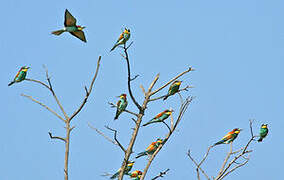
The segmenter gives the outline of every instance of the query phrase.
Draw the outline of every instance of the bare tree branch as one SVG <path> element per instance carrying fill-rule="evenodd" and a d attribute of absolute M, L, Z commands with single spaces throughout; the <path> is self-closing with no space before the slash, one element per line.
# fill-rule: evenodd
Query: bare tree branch
<path fill-rule="evenodd" d="M 61 110 L 64 116 L 66 121 L 69 119 L 69 118 L 63 107 L 60 102 L 58 98 L 57 97 L 57 96 L 54 91 L 51 83 L 50 78 L 48 74 L 48 69 L 44 66 L 46 73 L 46 78 L 48 82 L 49 86 L 49 90 L 50 90 L 53 96 L 56 101 L 57 104 Z"/>
<path fill-rule="evenodd" d="M 117 130 L 113 129 L 108 126 L 104 126 L 111 131 L 115 132 L 114 133 L 114 137 L 115 141 L 124 153 L 126 153 L 126 150 L 125 149 L 118 140 L 117 137 Z"/>
<path fill-rule="evenodd" d="M 160 174 L 151 179 L 154 180 L 155 180 L 159 178 L 160 177 L 164 177 L 164 175 L 171 169 L 166 169 L 166 170 L 159 173 Z"/>
<path fill-rule="evenodd" d="M 49 132 L 48 133 L 51 139 L 58 139 L 64 141 L 66 144 L 66 139 L 58 136 L 52 136 L 52 134 L 53 133 Z"/>
<path fill-rule="evenodd" d="M 148 100 L 150 101 L 155 101 L 163 98 L 167 96 L 169 96 L 167 94 L 156 98 L 152 98 Z M 177 93 L 181 92 L 182 91 L 188 91 L 188 88 L 193 88 L 193 86 L 186 86 L 186 87 L 178 90 Z M 174 96 L 172 95 L 170 95 L 170 96 Z"/>
<path fill-rule="evenodd" d="M 200 179 L 199 170 L 201 171 L 204 176 L 205 176 L 207 180 L 210 180 L 209 176 L 206 174 L 204 170 L 200 167 L 202 165 L 200 163 L 198 164 L 191 155 L 190 152 L 190 151 L 189 149 L 187 154 L 188 156 L 191 160 L 196 166 L 198 168 L 196 168 L 198 180 Z"/>
<path fill-rule="evenodd" d="M 164 85 L 156 90 L 153 91 L 150 96 L 151 96 L 155 94 L 164 88 L 177 79 L 187 73 L 194 70 L 192 67 L 189 67 L 187 70 L 181 73 L 169 81 Z"/>
<path fill-rule="evenodd" d="M 182 105 L 181 103 L 181 106 L 179 114 L 177 119 L 173 127 L 169 133 L 167 135 L 165 139 L 164 138 L 162 145 L 161 143 L 155 152 L 154 152 L 148 161 L 147 165 L 146 166 L 143 171 L 143 173 L 140 179 L 140 180 L 144 180 L 145 176 L 146 175 L 149 168 L 152 162 L 157 154 L 162 148 L 166 143 L 172 134 L 175 130 L 177 126 L 182 118 L 190 103 L 192 102 L 193 98 L 194 97 L 188 97 Z"/>
<path fill-rule="evenodd" d="M 56 112 L 46 105 L 35 99 L 31 96 L 23 94 L 20 95 L 27 98 L 28 98 L 34 102 L 42 106 L 52 113 L 57 117 L 63 121 L 64 123 L 65 121 L 65 119 L 56 113 Z"/>
<path fill-rule="evenodd" d="M 85 86 L 86 93 L 85 97 L 79 108 L 70 116 L 69 121 L 70 122 L 82 109 L 86 103 L 90 94 L 92 91 L 94 83 L 98 74 L 98 71 L 100 66 L 101 56 L 99 56 L 97 63 L 96 71 L 91 83 L 87 92 L 87 88 Z"/>
<path fill-rule="evenodd" d="M 137 107 L 140 111 L 141 109 L 141 107 L 134 97 L 132 93 L 131 86 L 131 75 L 130 66 L 128 52 L 127 53 L 128 48 L 132 45 L 133 42 L 132 41 L 128 47 L 127 48 L 125 43 L 124 46 L 124 48 L 123 46 L 125 55 L 124 57 L 127 62 L 128 74 L 128 90 L 131 98 L 133 102 Z"/>
<path fill-rule="evenodd" d="M 118 146 L 117 142 L 114 141 L 103 133 L 96 128 L 94 127 L 89 123 L 88 122 L 88 126 L 92 129 L 96 131 L 96 132 L 102 136 L 108 141 L 112 143 L 113 143 L 113 144 Z"/>

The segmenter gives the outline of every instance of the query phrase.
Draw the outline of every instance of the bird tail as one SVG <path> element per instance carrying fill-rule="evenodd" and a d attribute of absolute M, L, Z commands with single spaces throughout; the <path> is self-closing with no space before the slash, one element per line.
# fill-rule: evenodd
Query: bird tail
<path fill-rule="evenodd" d="M 117 109 L 116 114 L 114 118 L 114 120 L 118 119 L 119 116 L 121 112 L 118 110 Z"/>
<path fill-rule="evenodd" d="M 222 144 L 226 141 L 224 140 L 222 140 L 218 142 L 213 145 L 214 146 L 221 144 Z"/>
<path fill-rule="evenodd" d="M 142 153 L 138 153 L 136 157 L 137 158 L 141 157 L 142 156 L 147 155 L 147 153 L 145 152 L 140 152 Z"/>
<path fill-rule="evenodd" d="M 110 177 L 110 179 L 114 179 L 117 178 L 118 174 L 119 176 L 119 172 L 116 172 L 115 174 Z"/>
<path fill-rule="evenodd" d="M 163 100 L 165 100 L 170 96 L 166 95 Z"/>
<path fill-rule="evenodd" d="M 9 83 L 8 86 L 10 86 L 16 82 L 14 81 L 13 81 Z"/>
<path fill-rule="evenodd" d="M 110 51 L 110 52 L 114 50 L 118 45 L 116 43 L 111 50 Z"/>
<path fill-rule="evenodd" d="M 261 142 L 262 142 L 263 138 L 261 137 L 256 141 Z"/>
<path fill-rule="evenodd" d="M 64 32 L 66 31 L 64 30 L 56 30 L 58 31 L 54 31 L 51 33 L 58 36 Z"/>

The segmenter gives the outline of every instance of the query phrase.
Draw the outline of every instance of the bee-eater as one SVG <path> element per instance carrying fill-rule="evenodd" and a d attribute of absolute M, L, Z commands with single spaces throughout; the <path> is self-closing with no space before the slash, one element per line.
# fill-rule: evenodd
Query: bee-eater
<path fill-rule="evenodd" d="M 266 137 L 268 133 L 268 130 L 267 125 L 269 124 L 262 124 L 260 130 L 260 135 L 259 133 L 260 139 L 259 137 L 258 142 L 262 142 L 262 140 Z"/>
<path fill-rule="evenodd" d="M 130 36 L 130 29 L 126 29 L 125 27 L 125 29 L 120 35 L 118 39 L 113 47 L 110 51 L 112 51 L 118 46 L 124 44 L 129 40 Z"/>
<path fill-rule="evenodd" d="M 127 164 L 127 165 L 124 171 L 124 174 L 128 174 L 131 170 L 135 162 L 136 161 L 129 161 Z M 119 173 L 121 172 L 121 168 L 119 168 L 119 169 L 115 174 L 110 177 L 110 179 L 114 179 L 118 177 Z"/>
<path fill-rule="evenodd" d="M 148 148 L 144 151 L 140 153 L 137 154 L 136 158 L 138 158 L 142 156 L 148 155 L 152 155 L 157 149 L 159 146 L 159 145 L 163 143 L 163 140 L 159 138 L 154 142 L 152 142 Z"/>
<path fill-rule="evenodd" d="M 114 118 L 114 120 L 118 119 L 119 115 L 125 110 L 128 104 L 126 97 L 126 94 L 122 94 L 118 97 L 121 99 L 117 102 L 117 109 L 116 114 Z"/>
<path fill-rule="evenodd" d="M 86 42 L 86 39 L 83 30 L 86 27 L 84 27 L 77 25 L 76 24 L 76 20 L 66 8 L 65 13 L 64 28 L 60 30 L 54 31 L 53 30 L 52 34 L 57 35 L 59 35 L 63 33 L 64 32 L 68 32 L 72 34 L 74 36 L 78 38 L 84 42 Z"/>
<path fill-rule="evenodd" d="M 22 67 L 21 68 L 16 75 L 13 81 L 8 84 L 8 86 L 11 86 L 12 84 L 20 82 L 24 80 L 27 74 L 27 72 L 30 67 L 24 66 Z"/>
<path fill-rule="evenodd" d="M 177 80 L 173 82 L 169 88 L 168 93 L 164 98 L 163 100 L 166 100 L 169 96 L 173 95 L 178 92 L 180 86 L 182 82 L 182 81 Z"/>
<path fill-rule="evenodd" d="M 242 129 L 236 128 L 234 129 L 230 132 L 225 135 L 222 139 L 222 140 L 214 144 L 213 146 L 221 144 L 228 144 L 234 141 L 235 140 Z"/>
<path fill-rule="evenodd" d="M 142 174 L 142 172 L 138 170 L 137 170 L 135 171 L 134 171 L 128 174 L 132 180 L 140 180 L 140 178 Z"/>
<path fill-rule="evenodd" d="M 166 119 L 172 114 L 173 110 L 172 109 L 168 110 L 168 109 L 164 111 L 155 116 L 155 117 L 148 122 L 144 124 L 143 125 L 143 126 L 147 126 L 148 124 L 160 122 L 164 121 Z"/>

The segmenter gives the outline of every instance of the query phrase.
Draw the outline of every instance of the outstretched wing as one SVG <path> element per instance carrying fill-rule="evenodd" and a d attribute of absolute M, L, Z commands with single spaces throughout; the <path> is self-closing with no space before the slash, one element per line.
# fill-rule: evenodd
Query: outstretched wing
<path fill-rule="evenodd" d="M 78 38 L 84 42 L 87 42 L 83 31 L 73 31 L 75 32 L 70 32 L 72 35 Z"/>
<path fill-rule="evenodd" d="M 76 26 L 76 20 L 66 8 L 65 15 L 65 19 L 64 23 L 65 27 L 70 26 Z"/>

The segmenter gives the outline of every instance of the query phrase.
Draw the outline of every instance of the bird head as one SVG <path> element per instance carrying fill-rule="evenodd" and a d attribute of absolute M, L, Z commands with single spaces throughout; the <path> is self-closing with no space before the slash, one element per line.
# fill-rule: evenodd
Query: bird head
<path fill-rule="evenodd" d="M 159 138 L 156 140 L 156 143 L 162 144 L 163 142 L 163 140 Z"/>
<path fill-rule="evenodd" d="M 183 82 L 182 81 L 176 80 L 176 82 L 175 80 L 173 84 L 179 85 Z"/>
<path fill-rule="evenodd" d="M 164 111 L 164 112 L 171 115 L 173 111 L 174 112 L 175 111 L 171 108 Z"/>
<path fill-rule="evenodd" d="M 125 28 L 124 33 L 129 34 L 130 34 L 130 29 Z"/>
<path fill-rule="evenodd" d="M 263 124 L 262 123 L 261 128 L 267 128 L 267 125 L 269 124 Z"/>
<path fill-rule="evenodd" d="M 122 98 L 124 98 L 125 100 L 127 95 L 125 94 L 121 94 L 121 95 L 117 97 Z"/>
<path fill-rule="evenodd" d="M 81 26 L 77 25 L 78 30 L 81 31 L 85 28 L 87 28 L 85 26 Z"/>
<path fill-rule="evenodd" d="M 22 66 L 24 67 L 21 67 L 21 71 L 27 72 L 27 70 L 31 67 L 26 66 Z"/>
<path fill-rule="evenodd" d="M 233 131 L 234 133 L 239 134 L 241 130 L 242 131 L 243 130 L 239 128 L 235 128 Z"/>

